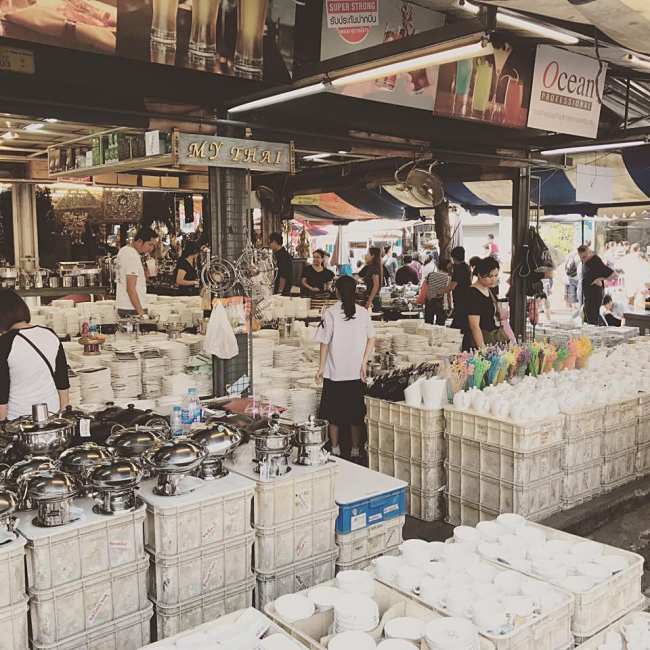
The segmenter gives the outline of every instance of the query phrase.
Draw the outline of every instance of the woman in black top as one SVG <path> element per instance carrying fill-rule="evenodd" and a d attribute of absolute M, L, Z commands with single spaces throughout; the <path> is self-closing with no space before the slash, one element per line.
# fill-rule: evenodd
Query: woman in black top
<path fill-rule="evenodd" d="M 325 252 L 320 249 L 313 252 L 313 260 L 312 265 L 306 265 L 303 270 L 301 281 L 301 295 L 304 297 L 309 297 L 329 291 L 331 283 L 334 278 L 334 272 L 324 267 L 325 257 Z"/>
<path fill-rule="evenodd" d="M 381 307 L 381 303 L 379 295 L 383 280 L 383 268 L 381 250 L 377 247 L 370 247 L 365 259 L 366 264 L 360 271 L 359 276 L 364 282 L 366 289 L 365 307 L 370 311 L 374 308 L 377 312 Z"/>
<path fill-rule="evenodd" d="M 466 310 L 464 305 L 465 297 L 472 283 L 472 274 L 469 266 L 465 261 L 465 251 L 464 247 L 458 246 L 451 249 L 451 254 L 453 267 L 452 268 L 450 288 L 453 296 L 453 318 L 451 328 L 463 330 L 467 328 L 467 317 Z"/>
<path fill-rule="evenodd" d="M 499 263 L 492 257 L 486 257 L 476 262 L 474 271 L 476 279 L 472 286 L 467 290 L 465 307 L 467 315 L 467 325 L 464 335 L 462 347 L 464 351 L 481 348 L 488 342 L 495 341 L 485 341 L 486 337 L 493 338 L 500 329 L 501 325 L 497 309 L 497 304 L 492 289 L 498 285 L 499 277 Z"/>
<path fill-rule="evenodd" d="M 197 243 L 190 241 L 185 246 L 183 253 L 176 266 L 175 275 L 175 285 L 184 289 L 195 288 L 199 287 L 198 273 L 196 267 L 196 263 L 200 250 Z"/>

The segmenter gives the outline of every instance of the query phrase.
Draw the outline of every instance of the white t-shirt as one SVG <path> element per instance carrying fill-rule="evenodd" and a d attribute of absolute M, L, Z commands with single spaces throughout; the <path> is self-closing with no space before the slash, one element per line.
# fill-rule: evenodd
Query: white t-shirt
<path fill-rule="evenodd" d="M 375 330 L 369 312 L 363 307 L 356 305 L 355 317 L 347 321 L 340 301 L 324 312 L 321 325 L 316 330 L 315 341 L 329 345 L 323 377 L 335 381 L 351 381 L 360 379 L 364 352 L 368 339 L 375 337 Z"/>
<path fill-rule="evenodd" d="M 116 279 L 117 285 L 116 294 L 117 308 L 125 310 L 133 310 L 135 309 L 127 293 L 127 275 L 133 275 L 137 276 L 136 290 L 142 307 L 146 308 L 147 298 L 146 278 L 140 255 L 132 246 L 128 245 L 120 249 L 116 258 Z"/>

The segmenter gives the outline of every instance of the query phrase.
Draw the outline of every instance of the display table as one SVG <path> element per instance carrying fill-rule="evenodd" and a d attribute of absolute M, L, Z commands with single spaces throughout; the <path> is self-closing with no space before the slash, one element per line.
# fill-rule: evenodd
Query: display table
<path fill-rule="evenodd" d="M 645 336 L 647 330 L 650 330 L 650 311 L 641 312 L 635 311 L 633 312 L 624 312 L 625 323 L 627 326 L 638 327 L 641 335 Z"/>

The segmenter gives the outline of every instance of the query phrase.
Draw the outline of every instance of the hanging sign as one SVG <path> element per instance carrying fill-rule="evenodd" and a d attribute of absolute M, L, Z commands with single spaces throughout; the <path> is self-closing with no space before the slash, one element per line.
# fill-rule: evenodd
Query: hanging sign
<path fill-rule="evenodd" d="M 597 136 L 606 72 L 606 63 L 600 63 L 595 59 L 546 45 L 539 45 L 537 48 L 528 121 L 528 127 L 591 138 Z"/>
<path fill-rule="evenodd" d="M 206 136 L 198 134 L 179 133 L 178 138 L 178 164 L 189 166 L 209 166 L 247 169 L 253 171 L 295 173 L 293 144 L 265 142 L 246 139 L 225 138 L 218 136 Z"/>
<path fill-rule="evenodd" d="M 328 29 L 336 29 L 340 37 L 347 43 L 354 44 L 362 42 L 373 28 L 379 26 L 379 0 L 326 0 L 326 17 Z"/>

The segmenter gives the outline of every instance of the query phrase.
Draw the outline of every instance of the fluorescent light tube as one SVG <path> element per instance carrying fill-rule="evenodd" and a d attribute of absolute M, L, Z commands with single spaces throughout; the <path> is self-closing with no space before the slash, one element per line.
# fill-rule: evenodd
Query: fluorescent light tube
<path fill-rule="evenodd" d="M 624 58 L 625 62 L 631 65 L 648 69 L 650 69 L 650 60 L 631 54 L 627 54 Z"/>
<path fill-rule="evenodd" d="M 544 150 L 539 153 L 544 156 L 551 156 L 563 154 L 567 154 L 620 149 L 642 146 L 649 143 L 645 140 L 635 140 L 633 141 L 628 141 L 587 145 Z"/>
<path fill-rule="evenodd" d="M 448 63 L 480 56 L 486 56 L 493 53 L 493 47 L 488 43 L 480 42 L 462 46 L 409 58 L 404 60 L 382 65 L 358 72 L 351 73 L 332 79 L 331 84 L 335 88 L 373 80 L 383 77 Z"/>
<path fill-rule="evenodd" d="M 40 130 L 46 126 L 42 123 L 30 123 L 23 127 L 24 132 L 25 131 L 32 132 Z"/>
<path fill-rule="evenodd" d="M 308 85 L 303 87 L 290 90 L 241 104 L 228 109 L 228 113 L 237 113 L 254 110 L 272 105 L 289 101 L 321 92 L 326 89 L 326 85 L 323 81 L 317 83 Z"/>

